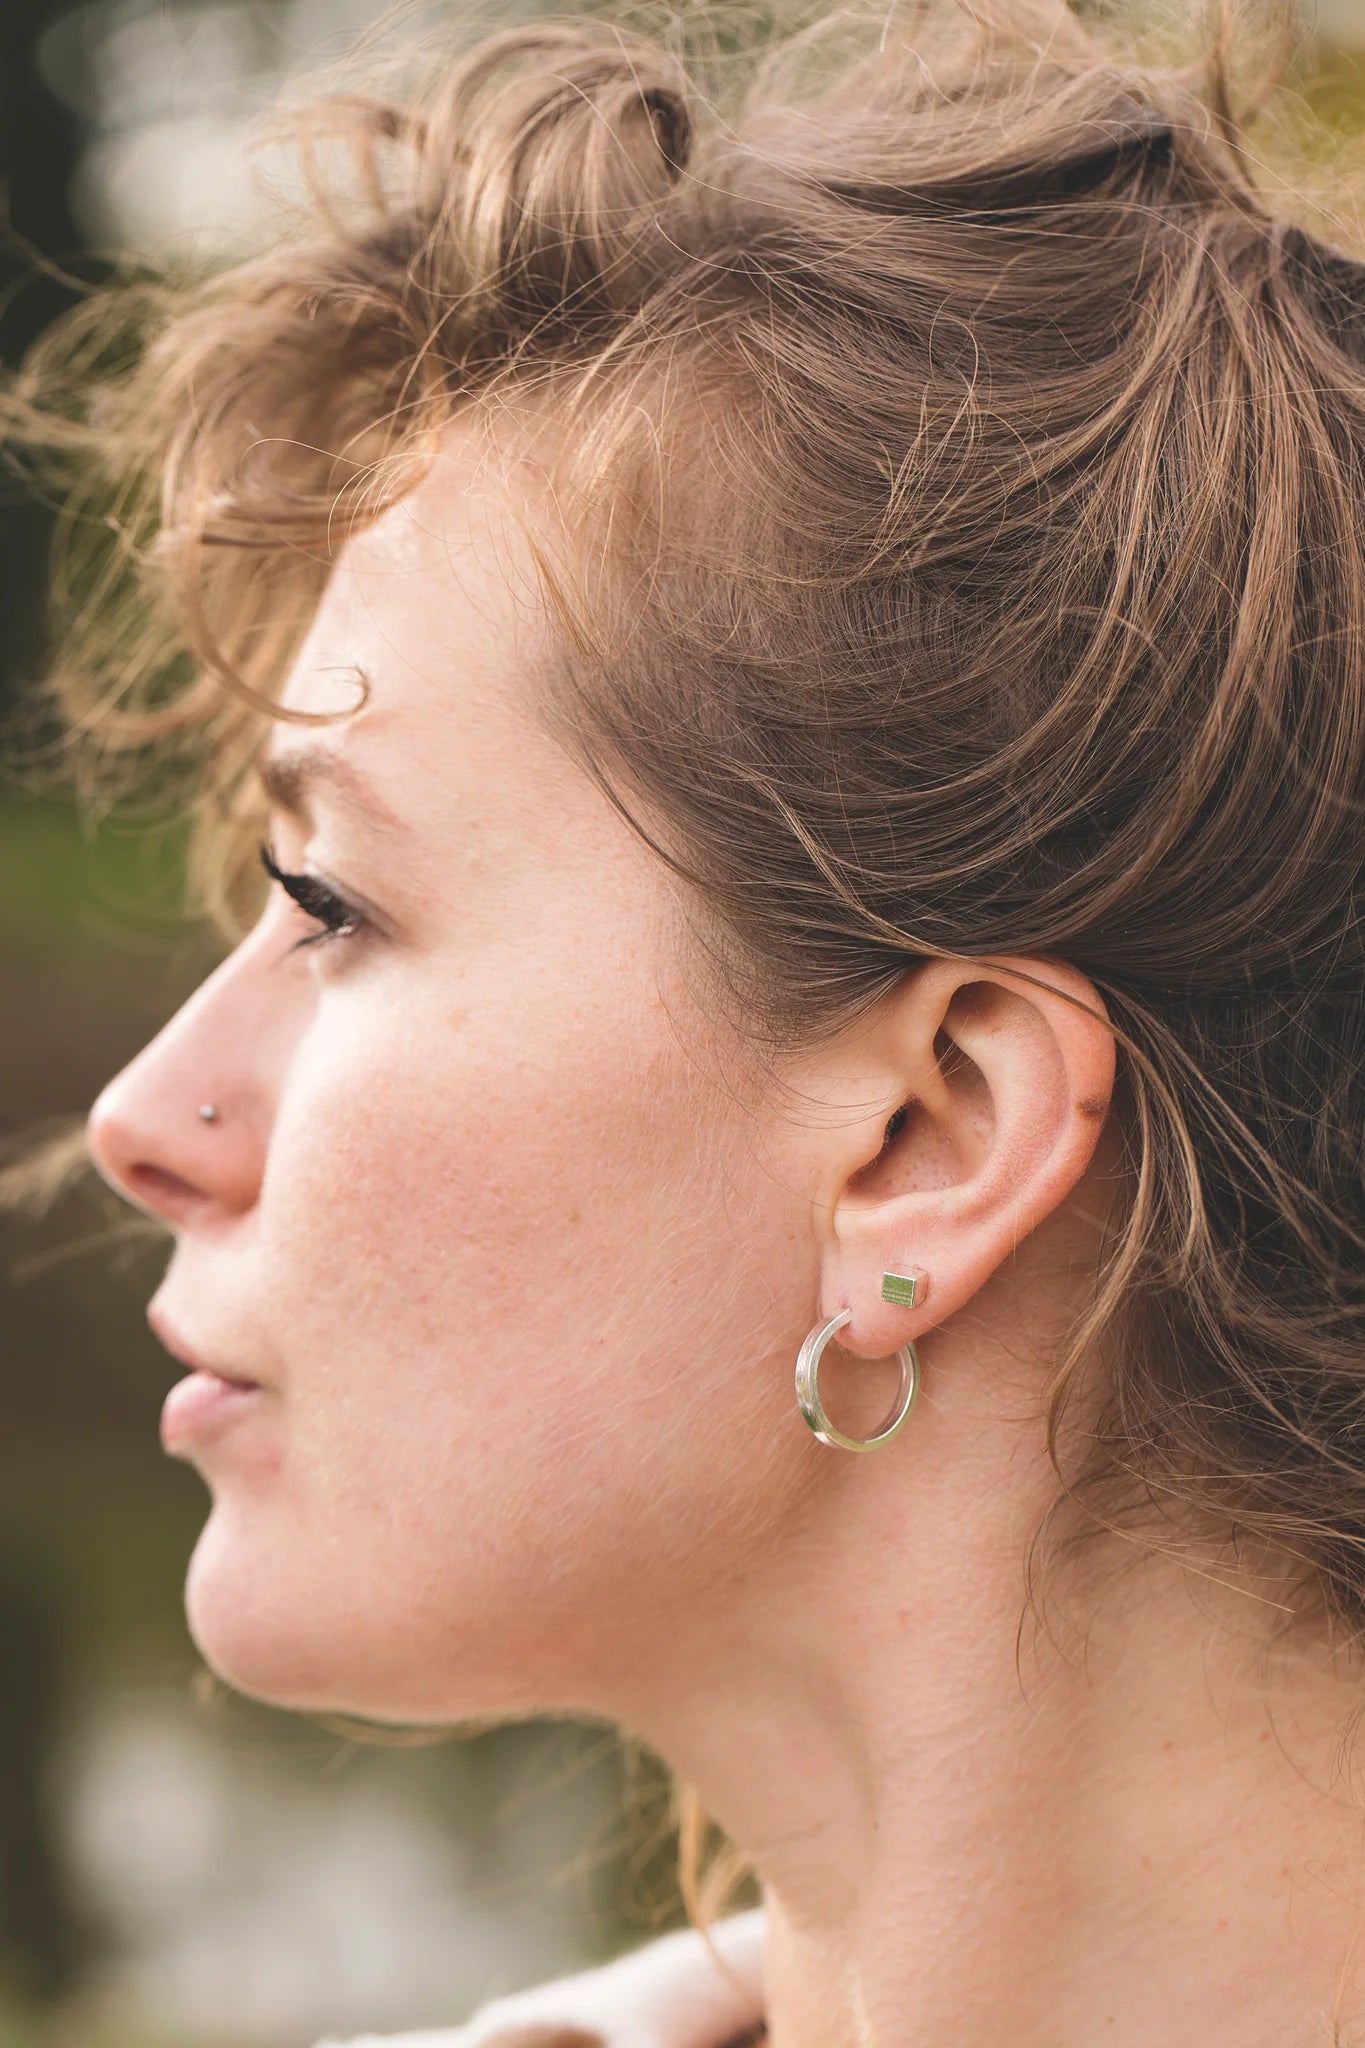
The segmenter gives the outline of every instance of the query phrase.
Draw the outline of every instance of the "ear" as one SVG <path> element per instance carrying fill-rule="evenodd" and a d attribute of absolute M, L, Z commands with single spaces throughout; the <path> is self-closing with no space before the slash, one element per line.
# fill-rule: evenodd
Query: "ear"
<path fill-rule="evenodd" d="M 1071 1193 L 1089 1165 L 1110 1107 L 1115 1071 L 1114 1041 L 1097 991 L 1078 970 L 1053 958 L 1000 956 L 977 964 L 934 959 L 905 975 L 861 1028 L 845 1085 L 855 1080 L 862 1114 L 829 1133 L 822 1267 L 822 1315 L 853 1309 L 840 1343 L 866 1358 L 886 1355 L 958 1310 Z M 913 1308 L 884 1302 L 884 1273 L 925 1275 Z"/>

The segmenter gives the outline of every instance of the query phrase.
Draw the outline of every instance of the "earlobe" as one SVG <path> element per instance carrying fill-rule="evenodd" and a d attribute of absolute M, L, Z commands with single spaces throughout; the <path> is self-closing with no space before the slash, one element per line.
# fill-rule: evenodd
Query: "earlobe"
<path fill-rule="evenodd" d="M 1086 978 L 1064 961 L 1006 956 L 979 963 L 933 960 L 904 978 L 871 1022 L 865 1046 L 878 1077 L 901 1098 L 895 1114 L 841 1134 L 849 1143 L 835 1169 L 839 1183 L 828 1217 L 821 1306 L 826 1315 L 846 1306 L 853 1314 L 839 1341 L 868 1358 L 889 1353 L 962 1307 L 1031 1234 L 1045 1226 L 1089 1169 L 1110 1108 L 1115 1066 L 1114 1042 L 1099 997 Z M 911 1301 L 906 1287 L 884 1286 L 885 1276 L 922 1276 Z"/>

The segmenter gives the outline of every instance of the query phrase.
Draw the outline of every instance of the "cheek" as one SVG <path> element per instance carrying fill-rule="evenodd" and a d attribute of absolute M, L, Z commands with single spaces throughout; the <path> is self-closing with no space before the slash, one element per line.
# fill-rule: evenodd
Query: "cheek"
<path fill-rule="evenodd" d="M 432 1007 L 432 1027 L 380 1014 L 307 1050 L 282 1103 L 260 1208 L 260 1298 L 281 1385 L 278 1460 L 258 1486 L 237 1488 L 224 1468 L 198 1567 L 198 1634 L 217 1596 L 246 1629 L 234 1682 L 295 1702 L 422 1718 L 592 1702 L 585 1690 L 660 1611 L 662 1589 L 681 1602 L 733 1569 L 735 1544 L 761 1538 L 765 1500 L 775 1521 L 796 1485 L 803 1440 L 788 1370 L 807 1296 L 794 1195 L 753 1163 L 754 1130 L 704 1059 L 688 1056 L 660 1004 L 634 1016 L 609 1003 L 592 1012 L 551 1004 L 529 1038 L 487 1007 L 480 1022 Z M 253 1651 L 268 1667 L 251 1683 L 239 1666 Z M 270 1664 L 287 1640 L 294 1678 Z M 253 1610 L 239 1607 L 242 1583 L 255 1585 Z"/>

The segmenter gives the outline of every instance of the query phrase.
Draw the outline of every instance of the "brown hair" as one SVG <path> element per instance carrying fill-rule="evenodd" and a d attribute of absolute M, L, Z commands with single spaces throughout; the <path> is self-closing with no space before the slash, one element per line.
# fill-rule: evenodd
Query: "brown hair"
<path fill-rule="evenodd" d="M 1365 1634 L 1365 1368 L 1362 1361 L 1361 765 L 1365 723 L 1365 272 L 1263 196 L 1218 63 L 1192 76 L 1109 57 L 1061 13 L 1029 36 L 990 26 L 980 10 L 922 10 L 857 49 L 812 32 L 720 103 L 690 81 L 672 45 L 591 22 L 500 33 L 406 100 L 341 97 L 306 116 L 315 169 L 307 229 L 204 287 L 125 300 L 151 330 L 125 351 L 98 303 L 48 346 L 14 394 L 20 437 L 104 463 L 143 579 L 133 636 L 87 599 L 91 624 L 64 675 L 68 711 L 107 750 L 194 742 L 213 871 L 283 666 L 338 537 L 407 486 L 432 428 L 465 404 L 552 394 L 564 431 L 572 598 L 551 716 L 708 909 L 709 956 L 759 1041 L 788 1048 L 849 1022 L 926 954 L 1058 953 L 1092 977 L 1115 1022 L 1134 1192 L 1049 1396 L 1049 1443 L 1101 1338 L 1108 1377 L 1103 1422 L 1062 1493 L 1111 1526 L 1121 1514 L 1222 1516 L 1237 1547 L 1295 1559 L 1311 1611 Z M 344 137 L 355 176 L 338 196 L 318 143 Z"/>

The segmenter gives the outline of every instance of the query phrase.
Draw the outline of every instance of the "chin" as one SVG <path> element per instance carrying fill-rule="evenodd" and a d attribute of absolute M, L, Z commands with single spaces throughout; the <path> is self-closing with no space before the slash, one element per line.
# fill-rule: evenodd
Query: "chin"
<path fill-rule="evenodd" d="M 267 1704 L 302 1711 L 336 1710 L 344 1704 L 338 1699 L 334 1649 L 328 1655 L 325 1617 L 279 1574 L 248 1561 L 241 1548 L 228 1539 L 216 1511 L 205 1524 L 190 1560 L 184 1591 L 186 1619 L 191 1639 L 210 1670 L 230 1688 Z"/>
<path fill-rule="evenodd" d="M 234 1540 L 222 1511 L 214 1508 L 191 1556 L 185 1586 L 185 1613 L 192 1642 L 213 1674 L 236 1692 L 274 1707 L 304 1713 L 349 1715 L 389 1725 L 446 1726 L 468 1720 L 515 1720 L 539 1712 L 547 1703 L 503 1643 L 493 1657 L 473 1626 L 452 1615 L 448 1629 L 434 1632 L 428 1620 L 376 1631 L 374 1606 L 343 1578 L 321 1586 L 291 1557 L 282 1569 L 280 1553 Z M 441 1634 L 450 1657 L 443 1659 L 435 1646 Z"/>

